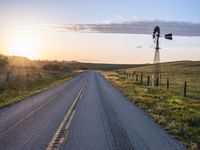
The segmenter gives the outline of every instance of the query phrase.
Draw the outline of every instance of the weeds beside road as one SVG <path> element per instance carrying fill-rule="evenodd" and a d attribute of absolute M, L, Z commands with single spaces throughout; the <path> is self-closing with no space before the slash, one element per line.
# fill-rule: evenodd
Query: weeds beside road
<path fill-rule="evenodd" d="M 24 75 L 21 74 L 16 77 L 15 78 L 11 76 L 12 74 L 10 73 L 10 78 L 8 82 L 1 82 L 0 85 L 0 108 L 1 108 L 5 107 L 22 100 L 27 97 L 40 92 L 51 87 L 56 85 L 69 79 L 75 75 L 75 73 L 74 72 L 56 71 L 48 71 L 40 70 L 40 72 L 36 71 L 30 72 L 28 74 Z"/>

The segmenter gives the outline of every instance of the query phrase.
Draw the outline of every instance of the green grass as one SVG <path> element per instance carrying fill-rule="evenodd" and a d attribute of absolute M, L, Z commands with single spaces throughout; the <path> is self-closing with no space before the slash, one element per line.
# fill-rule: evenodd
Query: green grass
<path fill-rule="evenodd" d="M 10 105 L 20 101 L 30 96 L 38 93 L 65 81 L 69 79 L 75 75 L 75 73 L 71 72 L 54 72 L 50 71 L 52 72 L 45 72 L 45 74 L 41 77 L 40 78 L 37 76 L 25 76 L 17 78 L 14 79 L 8 82 L 1 83 L 0 86 L 0 108 L 2 108 Z"/>
<path fill-rule="evenodd" d="M 192 71 L 188 72 L 188 67 L 185 67 L 185 73 L 183 66 L 180 70 L 179 68 L 181 64 L 178 63 L 170 68 L 170 65 L 165 65 L 168 67 L 161 67 L 165 72 L 162 77 L 162 83 L 159 87 L 147 86 L 147 82 L 145 78 L 149 75 L 148 73 L 151 68 L 149 66 L 145 67 L 128 69 L 125 71 L 132 72 L 137 70 L 145 72 L 144 75 L 144 81 L 141 85 L 139 77 L 139 81 L 135 81 L 135 79 L 128 79 L 126 75 L 118 72 L 102 72 L 102 74 L 130 100 L 150 115 L 153 120 L 159 124 L 173 136 L 177 139 L 181 141 L 188 149 L 195 150 L 200 149 L 200 91 L 200 78 L 199 71 L 200 73 L 200 68 L 194 68 L 189 66 Z M 183 84 L 186 79 L 189 85 L 188 90 L 187 97 L 183 97 Z M 169 91 L 167 90 L 165 81 L 168 77 L 171 83 Z M 169 76 L 173 73 L 173 77 Z"/>

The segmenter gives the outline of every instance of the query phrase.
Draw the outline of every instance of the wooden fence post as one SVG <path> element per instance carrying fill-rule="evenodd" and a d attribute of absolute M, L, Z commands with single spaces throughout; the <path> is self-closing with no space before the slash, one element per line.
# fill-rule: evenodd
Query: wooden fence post
<path fill-rule="evenodd" d="M 169 88 L 169 79 L 167 77 L 167 91 Z"/>
<path fill-rule="evenodd" d="M 187 89 L 187 82 L 185 80 L 184 85 L 184 97 L 186 97 Z"/>
<path fill-rule="evenodd" d="M 158 80 L 156 82 L 156 86 L 160 85 L 159 84 L 159 78 L 158 76 L 156 80 Z"/>
<path fill-rule="evenodd" d="M 148 86 L 150 82 L 148 81 L 150 81 L 150 77 L 148 75 L 147 80 L 147 84 Z"/>
<path fill-rule="evenodd" d="M 141 74 L 141 84 L 143 84 L 143 71 Z"/>

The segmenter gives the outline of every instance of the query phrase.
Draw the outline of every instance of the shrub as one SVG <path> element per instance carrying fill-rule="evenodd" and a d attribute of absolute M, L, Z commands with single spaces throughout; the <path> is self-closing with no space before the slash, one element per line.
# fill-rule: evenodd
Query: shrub
<path fill-rule="evenodd" d="M 8 58 L 7 57 L 0 54 L 0 67 L 3 67 L 7 65 L 8 63 Z"/>

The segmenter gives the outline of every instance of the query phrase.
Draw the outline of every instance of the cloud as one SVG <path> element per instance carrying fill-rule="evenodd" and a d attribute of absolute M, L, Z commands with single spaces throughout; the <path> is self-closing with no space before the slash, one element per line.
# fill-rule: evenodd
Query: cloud
<path fill-rule="evenodd" d="M 138 46 L 135 47 L 137 48 L 142 48 L 143 46 L 142 45 L 138 45 Z"/>
<path fill-rule="evenodd" d="M 58 31 L 67 31 L 84 32 L 88 32 L 107 33 L 115 33 L 134 34 L 152 34 L 154 27 L 158 25 L 161 29 L 161 33 L 165 34 L 166 33 L 173 33 L 174 35 L 183 36 L 200 36 L 200 23 L 180 22 L 172 22 L 162 21 L 158 21 L 154 20 L 156 21 L 138 21 L 119 23 L 99 24 L 70 24 L 72 25 L 66 24 L 62 25 L 58 25 L 53 28 L 57 30 Z"/>
<path fill-rule="evenodd" d="M 153 30 L 155 26 L 160 26 L 161 30 L 161 34 L 172 33 L 174 34 L 172 35 L 183 36 L 200 36 L 200 23 L 184 22 L 168 21 L 154 20 L 152 21 L 129 21 L 117 23 L 106 23 L 86 24 L 68 24 L 46 25 L 48 30 L 50 29 L 55 31 L 62 32 L 80 32 L 99 33 L 112 33 L 131 34 L 152 34 Z M 44 28 L 43 26 L 42 29 Z"/>

